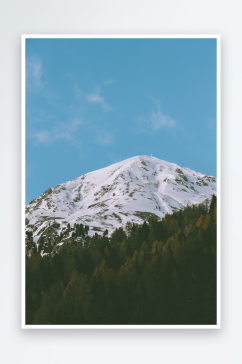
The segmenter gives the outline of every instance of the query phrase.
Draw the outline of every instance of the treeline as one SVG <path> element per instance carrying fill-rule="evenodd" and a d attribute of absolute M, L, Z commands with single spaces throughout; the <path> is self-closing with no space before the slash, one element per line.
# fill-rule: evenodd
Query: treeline
<path fill-rule="evenodd" d="M 114 231 L 111 238 L 107 238 L 107 231 L 101 236 L 96 235 L 82 242 L 77 242 L 65 247 L 53 256 L 41 256 L 38 252 L 26 258 L 26 324 L 45 325 L 87 325 L 130 325 L 134 324 L 141 325 L 216 325 L 216 197 L 213 196 L 211 203 L 191 206 L 167 216 L 161 221 L 151 219 L 141 225 L 127 224 L 125 230 L 121 228 Z"/>

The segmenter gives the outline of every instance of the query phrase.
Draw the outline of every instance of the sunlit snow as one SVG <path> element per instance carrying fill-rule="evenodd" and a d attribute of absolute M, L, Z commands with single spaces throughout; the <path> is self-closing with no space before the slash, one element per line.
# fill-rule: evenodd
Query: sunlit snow
<path fill-rule="evenodd" d="M 102 233 L 108 228 L 109 235 L 117 227 L 124 226 L 128 221 L 141 224 L 147 217 L 147 213 L 154 214 L 160 219 L 167 213 L 171 213 L 188 205 L 200 203 L 214 194 L 216 195 L 216 179 L 211 176 L 206 176 L 202 174 L 156 158 L 147 156 L 137 156 L 76 178 L 48 190 L 29 204 L 26 208 L 26 217 L 29 221 L 27 229 L 37 228 L 33 234 L 35 243 L 46 228 L 56 222 L 61 225 L 60 230 L 69 223 L 72 227 L 75 223 L 81 223 L 90 227 L 89 234 Z"/>

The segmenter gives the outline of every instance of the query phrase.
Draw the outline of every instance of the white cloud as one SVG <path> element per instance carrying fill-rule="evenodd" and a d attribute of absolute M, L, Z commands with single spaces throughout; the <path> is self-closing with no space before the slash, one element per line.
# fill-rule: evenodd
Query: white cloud
<path fill-rule="evenodd" d="M 54 139 L 59 139 L 72 140 L 76 138 L 76 133 L 78 129 L 78 128 L 82 123 L 82 121 L 78 119 L 74 119 L 66 123 L 60 123 L 57 127 L 53 129 L 53 133 Z"/>
<path fill-rule="evenodd" d="M 107 85 L 118 82 L 112 79 L 110 79 L 106 81 L 105 80 L 104 84 Z"/>
<path fill-rule="evenodd" d="M 88 95 L 87 98 L 88 102 L 93 103 L 99 104 L 105 111 L 110 111 L 112 108 L 108 105 L 105 103 L 104 98 L 100 96 L 100 92 L 98 89 L 97 91 Z"/>
<path fill-rule="evenodd" d="M 102 133 L 101 131 L 97 137 L 97 142 L 99 145 L 106 146 L 112 144 L 113 144 L 114 140 L 114 135 L 110 132 L 102 131 Z"/>
<path fill-rule="evenodd" d="M 32 133 L 32 135 L 36 140 L 37 142 L 42 143 L 49 143 L 51 139 L 51 137 L 49 131 L 44 131 L 38 132 L 36 131 Z"/>
<path fill-rule="evenodd" d="M 150 117 L 139 117 L 137 120 L 137 129 L 140 131 L 145 132 L 150 131 L 155 132 L 163 128 L 174 128 L 177 124 L 177 122 L 168 115 L 164 115 L 161 110 L 160 107 L 160 103 L 157 99 L 151 98 L 154 103 L 156 106 L 156 110 L 151 112 L 152 113 L 148 116 Z"/>
<path fill-rule="evenodd" d="M 104 100 L 98 93 L 95 93 L 88 95 L 88 101 L 90 102 L 94 102 L 99 103 L 103 105 L 104 104 Z"/>
<path fill-rule="evenodd" d="M 149 119 L 150 119 L 154 132 L 162 128 L 166 127 L 170 128 L 176 126 L 176 121 L 172 119 L 169 115 L 164 115 L 161 111 L 159 106 L 158 109 L 156 112 L 152 112 Z"/>
<path fill-rule="evenodd" d="M 79 126 L 82 124 L 82 121 L 78 119 L 74 119 L 66 123 L 60 123 L 55 127 L 50 130 L 39 131 L 35 131 L 31 133 L 31 135 L 38 143 L 42 143 L 47 144 L 52 143 L 58 140 L 65 140 L 77 144 L 81 143 L 79 142 L 77 134 Z"/>
<path fill-rule="evenodd" d="M 35 90 L 41 87 L 42 85 L 41 79 L 42 75 L 42 62 L 40 58 L 35 56 L 33 58 L 33 56 L 26 59 L 26 86 L 30 89 Z"/>

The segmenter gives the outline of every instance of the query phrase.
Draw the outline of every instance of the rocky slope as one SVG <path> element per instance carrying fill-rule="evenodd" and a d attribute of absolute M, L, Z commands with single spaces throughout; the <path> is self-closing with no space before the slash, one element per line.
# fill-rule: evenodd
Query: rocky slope
<path fill-rule="evenodd" d="M 52 231 L 53 241 L 70 223 L 70 228 L 76 223 L 90 226 L 89 234 L 96 232 L 102 233 L 108 228 L 109 235 L 116 227 L 124 226 L 128 221 L 140 224 L 150 216 L 154 216 L 160 219 L 166 214 L 182 208 L 187 205 L 198 204 L 216 194 L 216 179 L 177 165 L 150 156 L 137 156 L 112 165 L 108 167 L 86 174 L 47 190 L 43 194 L 32 201 L 26 208 L 26 233 L 33 232 L 33 239 L 36 244 L 40 237 L 46 234 L 46 230 Z"/>

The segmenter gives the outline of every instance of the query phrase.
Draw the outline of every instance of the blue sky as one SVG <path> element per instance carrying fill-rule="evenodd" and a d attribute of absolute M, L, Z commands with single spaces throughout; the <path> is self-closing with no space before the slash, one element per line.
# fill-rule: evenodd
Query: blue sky
<path fill-rule="evenodd" d="M 26 39 L 26 203 L 43 193 L 47 188 L 52 187 L 81 175 L 137 155 L 152 155 L 156 157 L 216 177 L 216 39 Z"/>

